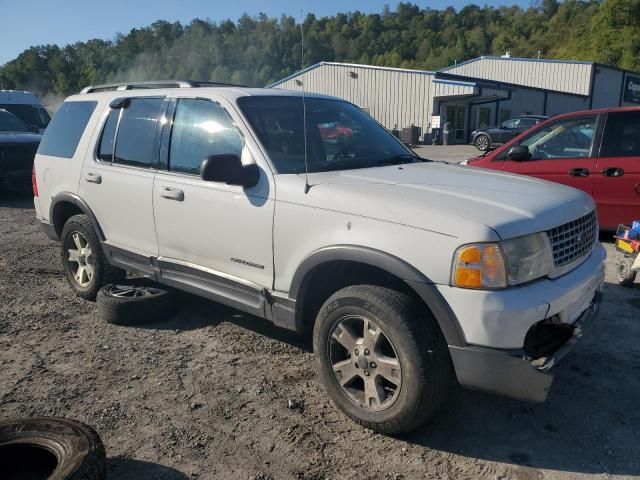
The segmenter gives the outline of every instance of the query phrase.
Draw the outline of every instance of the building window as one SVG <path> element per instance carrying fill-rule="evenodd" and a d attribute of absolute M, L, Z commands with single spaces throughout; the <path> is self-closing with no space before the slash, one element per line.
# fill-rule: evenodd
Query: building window
<path fill-rule="evenodd" d="M 479 108 L 478 117 L 478 128 L 481 129 L 489 127 L 490 125 L 491 108 L 485 107 L 481 107 Z"/>
<path fill-rule="evenodd" d="M 507 120 L 511 118 L 511 110 L 509 109 L 500 109 L 499 114 L 499 123 L 500 125 Z"/>

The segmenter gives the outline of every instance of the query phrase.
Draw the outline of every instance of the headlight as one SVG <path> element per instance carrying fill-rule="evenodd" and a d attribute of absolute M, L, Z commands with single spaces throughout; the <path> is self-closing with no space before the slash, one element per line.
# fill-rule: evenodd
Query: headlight
<path fill-rule="evenodd" d="M 457 287 L 481 289 L 494 289 L 505 288 L 509 285 L 516 285 L 545 276 L 552 272 L 554 268 L 553 255 L 546 233 L 536 233 L 499 242 L 468 244 L 457 249 L 454 255 L 452 271 L 452 284 Z"/>
<path fill-rule="evenodd" d="M 538 233 L 511 239 L 501 242 L 502 247 L 506 257 L 508 283 L 511 285 L 516 285 L 548 275 L 554 270 L 554 263 L 552 249 L 546 233 Z"/>

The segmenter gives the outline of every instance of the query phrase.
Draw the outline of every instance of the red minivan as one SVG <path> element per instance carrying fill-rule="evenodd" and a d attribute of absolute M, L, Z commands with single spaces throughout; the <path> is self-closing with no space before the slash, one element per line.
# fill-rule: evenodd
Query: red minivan
<path fill-rule="evenodd" d="M 593 197 L 597 205 L 600 227 L 605 230 L 613 230 L 621 223 L 628 224 L 640 218 L 640 107 L 631 107 L 583 111 L 556 116 L 528 130 L 499 148 L 484 155 L 467 161 L 466 165 L 522 174 L 560 183 L 583 190 Z"/>

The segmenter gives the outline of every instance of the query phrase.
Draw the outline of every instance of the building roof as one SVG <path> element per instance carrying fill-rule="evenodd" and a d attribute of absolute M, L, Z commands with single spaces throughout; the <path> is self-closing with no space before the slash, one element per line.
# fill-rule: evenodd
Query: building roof
<path fill-rule="evenodd" d="M 459 64 L 441 69 L 440 73 L 472 78 L 477 78 L 564 93 L 585 96 L 589 96 L 591 92 L 592 82 L 595 66 L 594 62 L 506 57 L 484 56 L 463 62 Z"/>
<path fill-rule="evenodd" d="M 275 87 L 285 82 L 317 68 L 326 65 L 345 67 L 369 69 L 391 71 L 403 73 L 409 73 L 427 75 L 435 75 L 436 71 L 399 68 L 370 65 L 349 63 L 335 62 L 321 61 L 321 62 L 311 65 L 284 78 L 266 86 L 265 88 L 270 88 Z"/>

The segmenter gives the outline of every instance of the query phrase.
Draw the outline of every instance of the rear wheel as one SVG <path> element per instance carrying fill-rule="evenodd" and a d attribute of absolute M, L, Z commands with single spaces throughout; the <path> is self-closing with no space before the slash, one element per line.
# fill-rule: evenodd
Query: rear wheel
<path fill-rule="evenodd" d="M 475 138 L 474 142 L 474 146 L 479 150 L 484 152 L 487 151 L 490 145 L 490 140 L 488 136 L 486 135 L 479 135 Z"/>
<path fill-rule="evenodd" d="M 89 218 L 85 215 L 74 215 L 66 223 L 61 233 L 62 261 L 67 279 L 77 295 L 88 300 L 94 300 L 99 289 L 106 284 L 121 279 L 125 277 L 125 271 L 110 265 L 107 261 L 94 228 Z"/>
<path fill-rule="evenodd" d="M 446 344 L 432 316 L 409 296 L 383 287 L 361 285 L 348 287 L 337 292 L 327 300 L 318 315 L 314 329 L 314 349 L 320 377 L 330 397 L 343 412 L 359 424 L 382 433 L 399 433 L 417 428 L 433 414 L 448 394 L 452 378 L 452 367 Z"/>

